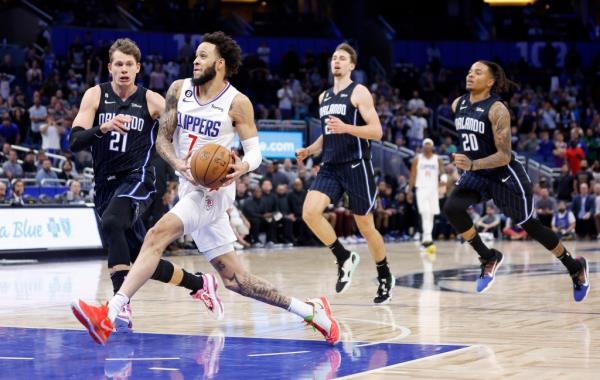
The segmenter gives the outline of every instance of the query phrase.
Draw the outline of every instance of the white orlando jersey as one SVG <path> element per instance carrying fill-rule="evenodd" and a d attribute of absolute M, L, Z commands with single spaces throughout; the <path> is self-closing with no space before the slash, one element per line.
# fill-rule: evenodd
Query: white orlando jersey
<path fill-rule="evenodd" d="M 218 144 L 230 149 L 234 141 L 235 132 L 229 112 L 234 97 L 240 92 L 228 82 L 222 91 L 212 99 L 202 104 L 198 99 L 191 78 L 186 78 L 183 84 L 177 106 L 177 128 L 173 137 L 173 142 L 178 158 L 182 158 L 191 150 L 195 152 L 208 143 Z M 181 181 L 186 181 L 178 172 Z"/>
<path fill-rule="evenodd" d="M 415 187 L 418 189 L 435 189 L 437 190 L 439 182 L 439 161 L 438 157 L 435 153 L 429 158 L 425 157 L 423 154 L 419 154 L 418 161 Z"/>

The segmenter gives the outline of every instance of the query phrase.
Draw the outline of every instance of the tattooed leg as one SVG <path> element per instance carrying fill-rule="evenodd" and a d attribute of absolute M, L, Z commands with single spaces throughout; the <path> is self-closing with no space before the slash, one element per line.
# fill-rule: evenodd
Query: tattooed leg
<path fill-rule="evenodd" d="M 258 277 L 253 275 L 245 270 L 235 253 L 228 253 L 212 260 L 211 263 L 220 275 L 226 288 L 239 294 L 262 302 L 288 310 L 291 302 L 290 298 L 280 293 L 273 285 Z"/>

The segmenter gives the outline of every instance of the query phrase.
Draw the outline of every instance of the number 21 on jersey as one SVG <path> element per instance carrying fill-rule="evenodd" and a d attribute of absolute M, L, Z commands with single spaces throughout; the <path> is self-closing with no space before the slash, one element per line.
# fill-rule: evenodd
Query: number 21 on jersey
<path fill-rule="evenodd" d="M 120 152 L 124 152 L 126 151 L 127 139 L 128 134 L 126 133 L 122 135 L 119 133 L 115 131 L 111 131 L 111 141 L 110 139 L 109 149 L 112 151 Z"/>

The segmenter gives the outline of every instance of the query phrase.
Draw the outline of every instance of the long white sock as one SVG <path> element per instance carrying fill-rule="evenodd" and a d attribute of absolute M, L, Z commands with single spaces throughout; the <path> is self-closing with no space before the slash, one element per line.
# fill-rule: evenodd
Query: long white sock
<path fill-rule="evenodd" d="M 109 310 L 108 315 L 109 318 L 113 324 L 117 316 L 122 309 L 124 305 L 125 305 L 130 301 L 128 297 L 124 294 L 118 291 L 110 300 L 108 306 Z"/>
<path fill-rule="evenodd" d="M 422 241 L 425 242 L 432 242 L 432 233 L 434 221 L 434 216 L 432 213 L 426 212 L 421 214 L 423 231 L 423 236 Z"/>

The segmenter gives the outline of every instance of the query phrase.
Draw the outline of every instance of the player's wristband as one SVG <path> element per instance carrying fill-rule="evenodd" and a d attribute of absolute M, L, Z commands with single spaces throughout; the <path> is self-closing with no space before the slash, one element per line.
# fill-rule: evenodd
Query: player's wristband
<path fill-rule="evenodd" d="M 473 159 L 471 162 L 471 163 L 469 171 L 473 171 L 474 161 Z"/>

